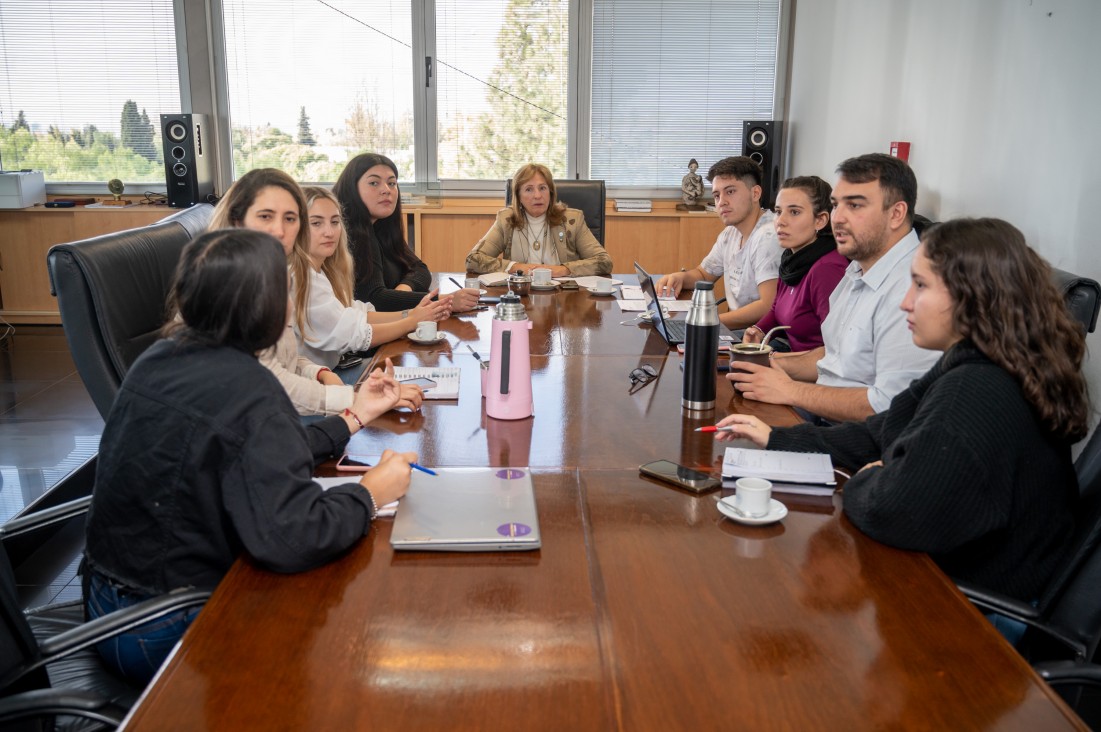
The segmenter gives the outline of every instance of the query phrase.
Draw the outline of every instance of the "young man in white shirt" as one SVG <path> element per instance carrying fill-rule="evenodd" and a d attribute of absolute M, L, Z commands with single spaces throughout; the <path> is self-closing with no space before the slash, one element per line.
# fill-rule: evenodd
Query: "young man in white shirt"
<path fill-rule="evenodd" d="M 760 209 L 762 171 L 759 165 L 748 157 L 738 156 L 723 159 L 713 165 L 708 172 L 708 179 L 711 183 L 717 212 L 725 225 L 712 249 L 699 266 L 691 270 L 665 275 L 656 284 L 659 295 L 676 296 L 682 289 L 692 289 L 698 280 L 714 281 L 724 274 L 728 311 L 720 315 L 720 322 L 729 329 L 743 329 L 755 323 L 769 311 L 775 297 L 781 251 L 773 224 L 774 213 Z"/>
<path fill-rule="evenodd" d="M 904 161 L 879 153 L 847 159 L 837 169 L 838 179 L 832 193 L 832 225 L 839 252 L 853 261 L 830 298 L 830 313 L 822 324 L 824 347 L 797 354 L 776 354 L 771 368 L 745 364 L 748 373 L 731 372 L 728 377 L 745 397 L 760 401 L 790 405 L 831 422 L 863 419 L 887 408 L 892 398 L 932 366 L 941 353 L 921 349 L 914 344 L 900 304 L 910 283 L 910 263 L 920 241 L 911 226 L 917 193 L 916 176 Z"/>

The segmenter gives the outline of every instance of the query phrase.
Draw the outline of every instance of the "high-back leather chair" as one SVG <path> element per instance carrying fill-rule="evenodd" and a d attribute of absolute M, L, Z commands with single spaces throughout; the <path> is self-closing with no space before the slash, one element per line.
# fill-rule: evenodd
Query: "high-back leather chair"
<path fill-rule="evenodd" d="M 208 204 L 199 204 L 147 226 L 52 247 L 47 256 L 52 293 L 57 297 L 63 326 L 75 365 L 95 405 L 105 420 L 127 370 L 140 354 L 156 340 L 158 330 L 166 320 L 166 300 L 178 260 L 185 245 L 208 227 L 214 208 Z"/>
<path fill-rule="evenodd" d="M 568 207 L 581 210 L 584 215 L 587 226 L 601 245 L 605 245 L 605 226 L 606 188 L 604 180 L 566 180 L 555 180 L 557 198 Z M 506 181 L 505 206 L 511 206 L 512 198 L 512 178 Z"/>

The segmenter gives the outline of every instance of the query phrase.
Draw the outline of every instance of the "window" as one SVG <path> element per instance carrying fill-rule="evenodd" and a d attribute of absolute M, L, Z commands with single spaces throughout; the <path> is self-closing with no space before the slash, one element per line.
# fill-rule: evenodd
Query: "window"
<path fill-rule="evenodd" d="M 568 0 L 483 0 L 475 4 L 458 0 L 436 0 L 437 114 L 438 177 L 442 179 L 508 179 L 526 162 L 543 162 L 557 176 L 567 176 L 569 5 Z"/>
<path fill-rule="evenodd" d="M 115 177 L 126 183 L 161 183 L 165 181 L 159 114 L 180 112 L 180 96 L 172 0 L 82 0 L 78 2 L 31 0 L 4 0 L 0 5 L 0 160 L 6 170 L 26 168 L 44 171 L 47 181 L 106 181 Z"/>
<path fill-rule="evenodd" d="M 411 33 L 411 6 L 408 0 L 363 0 L 348 2 L 222 0 L 234 178 L 256 168 L 277 167 L 302 182 L 333 182 L 350 158 L 361 152 L 378 152 L 391 158 L 398 166 L 401 180 L 413 180 L 415 167 Z"/>
<path fill-rule="evenodd" d="M 773 119 L 780 0 L 744 0 L 664 2 L 657 0 L 594 0 L 590 161 L 591 178 L 602 178 L 616 185 L 679 186 L 690 159 L 697 158 L 702 174 L 716 161 L 740 151 L 743 119 Z"/>

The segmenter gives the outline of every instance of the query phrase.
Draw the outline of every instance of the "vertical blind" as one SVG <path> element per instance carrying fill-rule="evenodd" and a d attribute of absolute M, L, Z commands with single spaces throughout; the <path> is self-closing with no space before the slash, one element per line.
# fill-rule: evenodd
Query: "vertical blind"
<path fill-rule="evenodd" d="M 4 169 L 42 169 L 48 182 L 106 181 L 117 177 L 125 183 L 163 183 L 165 179 L 159 120 L 160 113 L 178 113 L 181 105 L 172 0 L 3 0 L 0 4 L 0 157 Z"/>
<path fill-rule="evenodd" d="M 697 159 L 702 176 L 717 159 L 741 153 L 741 132 L 743 119 L 772 119 L 775 90 L 780 0 L 594 0 L 591 144 L 591 176 L 619 184 L 653 187 L 679 186 L 690 159 Z"/>

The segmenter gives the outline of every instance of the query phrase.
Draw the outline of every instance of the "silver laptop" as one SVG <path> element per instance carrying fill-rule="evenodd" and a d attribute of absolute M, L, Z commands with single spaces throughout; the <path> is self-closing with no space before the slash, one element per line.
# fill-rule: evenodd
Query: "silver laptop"
<path fill-rule="evenodd" d="M 438 468 L 436 477 L 414 470 L 408 492 L 400 501 L 391 535 L 391 545 L 396 550 L 446 551 L 512 551 L 537 549 L 542 545 L 530 471 L 526 468 Z"/>
<path fill-rule="evenodd" d="M 685 322 L 681 320 L 666 319 L 656 293 L 656 289 L 651 277 L 636 261 L 634 264 L 645 302 L 645 306 L 655 328 L 669 345 L 673 346 L 685 342 Z"/>

